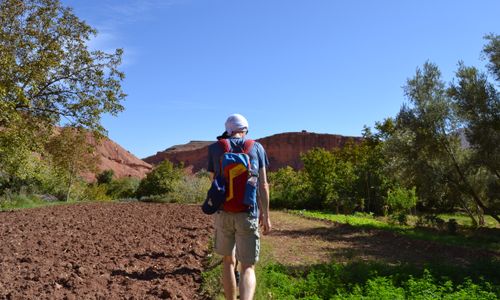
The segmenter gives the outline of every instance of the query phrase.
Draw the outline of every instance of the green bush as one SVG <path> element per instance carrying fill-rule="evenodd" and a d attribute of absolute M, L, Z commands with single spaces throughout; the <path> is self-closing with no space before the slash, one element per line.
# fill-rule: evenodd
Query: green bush
<path fill-rule="evenodd" d="M 387 204 L 393 213 L 407 213 L 416 206 L 417 199 L 416 192 L 416 188 L 408 189 L 398 187 L 388 191 L 387 200 Z"/>
<path fill-rule="evenodd" d="M 96 176 L 97 183 L 100 184 L 109 184 L 112 182 L 114 174 L 114 171 L 110 169 L 103 171 Z"/>
<path fill-rule="evenodd" d="M 163 189 L 163 193 L 148 193 L 147 195 L 143 195 L 143 193 L 140 189 L 144 187 L 144 183 L 145 179 L 143 179 L 139 185 L 139 189 L 136 195 L 142 195 L 139 200 L 146 202 L 153 202 L 184 203 L 201 203 L 206 197 L 207 192 L 210 187 L 211 181 L 209 173 L 201 171 L 193 175 L 191 174 L 183 174 L 183 170 L 179 168 L 175 168 L 167 170 L 174 173 L 165 175 L 166 179 L 164 184 L 168 184 L 168 189 Z"/>
<path fill-rule="evenodd" d="M 479 279 L 475 282 L 468 277 L 454 281 L 444 278 L 439 278 L 426 269 L 421 273 L 407 267 L 393 267 L 372 265 L 359 263 L 344 265 L 331 263 L 312 266 L 305 269 L 288 268 L 281 265 L 272 264 L 265 267 L 258 273 L 260 289 L 259 293 L 266 293 L 265 298 L 274 299 L 388 299 L 498 299 L 496 295 L 498 288 L 483 279 Z"/>
<path fill-rule="evenodd" d="M 291 167 L 284 167 L 275 172 L 270 172 L 268 175 L 270 183 L 270 196 L 273 208 L 284 208 L 295 209 L 308 208 L 311 206 L 308 202 L 310 198 L 307 191 L 310 187 L 303 172 L 293 170 Z"/>
<path fill-rule="evenodd" d="M 392 224 L 394 224 L 396 223 L 400 225 L 408 225 L 408 216 L 406 212 L 400 212 L 390 216 L 389 222 Z"/>
<path fill-rule="evenodd" d="M 156 196 L 165 195 L 173 191 L 178 181 L 182 178 L 184 171 L 181 167 L 177 167 L 173 165 L 170 161 L 165 160 L 157 166 L 143 179 L 141 181 L 137 190 L 136 195 L 138 199 L 149 196 Z"/>
<path fill-rule="evenodd" d="M 34 195 L 18 194 L 11 194 L 8 192 L 1 196 L 0 197 L 0 210 L 5 210 L 21 208 L 28 208 L 32 207 L 41 206 L 47 203 L 38 197 Z"/>
<path fill-rule="evenodd" d="M 456 221 L 457 220 L 452 218 L 448 220 L 447 225 L 447 229 L 450 234 L 456 234 L 458 230 L 458 222 Z"/>
<path fill-rule="evenodd" d="M 104 185 L 92 184 L 88 184 L 86 188 L 84 190 L 79 200 L 84 201 L 111 201 L 112 199 L 107 193 L 107 187 Z"/>
<path fill-rule="evenodd" d="M 211 185 L 211 181 L 209 177 L 205 176 L 189 175 L 185 175 L 182 179 L 175 182 L 171 191 L 165 195 L 165 200 L 172 203 L 201 203 L 206 197 L 207 192 Z"/>
<path fill-rule="evenodd" d="M 340 161 L 337 158 L 332 152 L 321 148 L 317 148 L 303 154 L 301 158 L 304 164 L 304 171 L 311 186 L 311 197 L 314 202 L 309 202 L 313 205 L 308 209 L 334 209 L 337 214 L 339 210 L 340 202 L 341 198 L 339 192 L 343 189 L 339 186 L 344 184 L 344 181 L 338 172 L 338 166 Z"/>
<path fill-rule="evenodd" d="M 133 198 L 135 195 L 140 183 L 140 179 L 131 177 L 125 177 L 117 180 L 113 180 L 108 184 L 106 185 L 107 189 L 107 195 L 114 199 L 124 199 Z"/>

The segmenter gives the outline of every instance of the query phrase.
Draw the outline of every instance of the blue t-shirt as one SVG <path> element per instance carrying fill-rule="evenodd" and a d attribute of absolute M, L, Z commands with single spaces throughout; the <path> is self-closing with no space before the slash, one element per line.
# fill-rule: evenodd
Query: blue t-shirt
<path fill-rule="evenodd" d="M 268 166 L 269 162 L 265 151 L 263 147 L 259 142 L 255 142 L 252 148 L 248 154 L 250 158 L 251 168 L 251 172 L 254 174 L 259 174 L 260 169 Z M 208 149 L 208 166 L 207 171 L 215 173 L 216 177 L 220 172 L 220 159 L 224 151 L 221 146 L 217 142 L 210 145 Z M 233 152 L 241 152 L 246 138 L 229 138 L 230 145 Z"/>

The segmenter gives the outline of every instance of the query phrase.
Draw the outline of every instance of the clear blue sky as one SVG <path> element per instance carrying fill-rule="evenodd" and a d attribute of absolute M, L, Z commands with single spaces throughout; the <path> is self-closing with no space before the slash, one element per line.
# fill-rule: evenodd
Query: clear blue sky
<path fill-rule="evenodd" d="M 405 98 L 402 89 L 405 82 L 427 60 L 439 65 L 447 82 L 452 78 L 458 61 L 463 60 L 466 65 L 485 66 L 479 55 L 484 44 L 483 35 L 492 32 L 500 35 L 500 0 L 468 1 L 462 0 L 365 1 L 267 0 L 244 1 L 226 0 L 62 0 L 65 5 L 73 7 L 76 14 L 99 31 L 99 35 L 89 43 L 91 47 L 109 51 L 122 47 L 125 52 L 122 69 L 127 75 L 122 87 L 128 96 L 124 103 L 125 111 L 116 117 L 105 116 L 102 121 L 109 133 L 109 137 L 142 159 L 174 145 L 194 140 L 212 140 L 224 130 L 224 122 L 229 113 L 242 113 L 250 122 L 250 137 L 259 138 L 282 132 L 306 130 L 312 132 L 359 136 L 364 125 L 373 126 L 374 122 L 396 115 Z"/>

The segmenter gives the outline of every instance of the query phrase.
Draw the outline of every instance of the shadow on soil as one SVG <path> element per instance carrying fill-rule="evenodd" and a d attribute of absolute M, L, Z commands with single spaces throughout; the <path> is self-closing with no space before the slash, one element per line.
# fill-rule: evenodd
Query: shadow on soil
<path fill-rule="evenodd" d="M 135 253 L 134 258 L 139 259 L 148 258 L 152 259 L 167 258 L 173 258 L 174 256 L 170 254 L 166 254 L 165 252 L 150 252 L 152 253 L 136 254 Z"/>
<path fill-rule="evenodd" d="M 478 258 L 485 260 L 497 261 L 500 260 L 500 254 L 494 251 L 458 246 L 442 244 L 442 243 L 411 238 L 394 232 L 370 228 L 360 228 L 345 224 L 334 224 L 329 228 L 319 227 L 303 230 L 282 230 L 273 232 L 272 235 L 278 236 L 299 237 L 308 236 L 333 243 L 331 248 L 327 249 L 332 254 L 332 259 L 339 261 L 362 260 L 378 261 L 391 264 L 410 263 L 418 265 L 424 265 L 430 263 L 444 263 L 453 265 L 468 266 L 475 264 Z"/>
<path fill-rule="evenodd" d="M 157 279 L 163 279 L 166 277 L 174 277 L 178 275 L 199 275 L 201 270 L 186 267 L 182 267 L 170 272 L 167 272 L 161 269 L 157 269 L 152 267 L 150 267 L 143 271 L 139 271 L 129 272 L 122 270 L 114 270 L 111 272 L 111 276 L 122 276 L 137 280 L 145 281 L 149 281 Z"/>

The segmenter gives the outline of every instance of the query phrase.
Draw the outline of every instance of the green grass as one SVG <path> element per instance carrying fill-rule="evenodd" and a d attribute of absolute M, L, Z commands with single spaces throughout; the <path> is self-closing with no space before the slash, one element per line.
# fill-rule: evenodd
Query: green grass
<path fill-rule="evenodd" d="M 438 217 L 439 217 L 445 221 L 447 221 L 450 219 L 455 219 L 459 225 L 466 227 L 473 227 L 472 221 L 468 215 L 460 213 L 457 213 L 453 214 L 439 214 Z M 492 217 L 487 215 L 485 217 L 484 215 L 485 223 L 485 227 L 492 228 L 500 228 L 500 226 L 496 220 Z"/>
<path fill-rule="evenodd" d="M 369 215 L 350 215 L 334 214 L 326 212 L 317 211 L 297 210 L 287 211 L 295 214 L 313 218 L 327 220 L 343 224 L 347 224 L 358 227 L 364 227 L 382 229 L 388 229 L 395 228 L 395 226 L 379 220 Z"/>
<path fill-rule="evenodd" d="M 209 253 L 204 262 L 204 269 L 205 269 L 202 273 L 202 281 L 201 292 L 207 297 L 211 299 L 223 299 L 222 288 L 221 276 L 222 268 L 222 257 L 213 252 L 213 246 L 214 242 L 212 238 L 209 243 L 208 247 Z"/>
<path fill-rule="evenodd" d="M 434 269 L 419 270 L 411 266 L 402 265 L 398 266 L 390 266 L 373 263 L 359 262 L 345 265 L 333 263 L 316 265 L 303 269 L 297 269 L 277 264 L 267 265 L 259 277 L 261 284 L 261 292 L 265 296 L 255 299 L 498 299 L 500 288 L 497 281 L 495 285 L 486 279 L 460 276 L 453 276 L 457 268 L 446 268 L 442 270 Z M 462 274 L 468 274 L 467 270 L 461 270 Z"/>
<path fill-rule="evenodd" d="M 468 267 L 432 264 L 427 264 L 423 268 L 408 264 L 391 265 L 378 262 L 364 262 L 356 261 L 344 264 L 334 262 L 297 267 L 288 266 L 277 263 L 270 258 L 270 246 L 263 241 L 260 261 L 256 266 L 257 285 L 255 299 L 430 299 L 498 299 L 500 294 L 500 261 L 478 261 Z M 212 299 L 224 299 L 222 292 L 220 258 L 215 255 L 207 259 L 208 267 L 203 274 L 203 289 L 208 297 Z"/>
<path fill-rule="evenodd" d="M 15 195 L 8 199 L 4 198 L 0 198 L 0 212 L 5 211 L 9 211 L 25 209 L 45 207 L 47 206 L 66 205 L 86 203 L 102 202 L 98 200 L 89 200 L 79 201 L 71 200 L 67 202 L 65 201 L 47 201 L 40 198 L 34 195 Z M 117 199 L 115 200 L 109 200 L 105 202 L 115 202 L 138 201 L 135 199 Z"/>
<path fill-rule="evenodd" d="M 433 262 L 420 266 L 405 263 L 391 264 L 374 261 L 351 261 L 345 264 L 333 262 L 311 265 L 302 265 L 298 267 L 280 264 L 271 258 L 271 246 L 263 238 L 261 248 L 261 258 L 256 266 L 257 286 L 255 299 L 465 299 L 500 299 L 500 263 L 499 259 L 480 260 L 466 266 L 446 265 Z M 475 242 L 468 241 L 466 236 L 445 235 L 435 232 L 419 231 L 409 226 L 403 226 L 389 223 L 369 215 L 336 215 L 323 212 L 293 211 L 306 217 L 330 220 L 355 227 L 388 230 L 414 238 L 461 245 L 465 244 L 477 246 Z M 210 299 L 224 299 L 222 292 L 220 258 L 213 254 L 209 260 L 212 265 L 203 273 L 204 291 L 211 290 Z"/>
<path fill-rule="evenodd" d="M 10 198 L 0 198 L 0 211 L 7 211 L 23 209 L 29 208 L 33 208 L 63 204 L 67 202 L 63 202 L 55 201 L 51 202 L 43 200 L 33 195 L 14 195 Z"/>
<path fill-rule="evenodd" d="M 450 234 L 430 229 L 422 228 L 418 228 L 410 226 L 393 224 L 374 217 L 369 215 L 339 215 L 326 212 L 317 211 L 295 210 L 289 212 L 306 217 L 331 221 L 359 228 L 387 230 L 410 238 L 437 242 L 449 245 L 464 246 L 485 249 L 495 251 L 500 251 L 500 229 L 491 228 L 489 233 L 478 232 L 468 229 L 458 234 Z"/>

